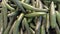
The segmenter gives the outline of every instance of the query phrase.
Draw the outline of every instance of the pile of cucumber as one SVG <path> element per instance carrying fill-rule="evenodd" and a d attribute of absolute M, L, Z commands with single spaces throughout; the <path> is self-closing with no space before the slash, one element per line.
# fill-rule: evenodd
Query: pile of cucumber
<path fill-rule="evenodd" d="M 0 34 L 60 34 L 60 0 L 0 0 Z"/>

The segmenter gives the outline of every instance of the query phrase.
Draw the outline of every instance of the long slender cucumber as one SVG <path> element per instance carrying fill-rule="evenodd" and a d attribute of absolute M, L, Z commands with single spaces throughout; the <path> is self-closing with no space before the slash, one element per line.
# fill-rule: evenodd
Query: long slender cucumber
<path fill-rule="evenodd" d="M 51 4 L 50 8 L 51 6 L 50 11 L 50 24 L 52 28 L 55 28 L 56 26 L 56 14 L 54 4 L 53 0 L 51 3 Z"/>

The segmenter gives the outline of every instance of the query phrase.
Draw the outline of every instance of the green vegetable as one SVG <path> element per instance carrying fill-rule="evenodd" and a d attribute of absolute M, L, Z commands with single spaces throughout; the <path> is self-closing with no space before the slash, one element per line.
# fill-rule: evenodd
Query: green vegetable
<path fill-rule="evenodd" d="M 57 10 L 56 12 L 56 15 L 59 26 L 60 26 L 60 14 Z"/>
<path fill-rule="evenodd" d="M 52 28 L 55 28 L 56 26 L 56 14 L 54 6 L 54 2 L 52 0 L 51 4 L 50 8 L 51 6 L 50 11 L 50 24 Z"/>
<path fill-rule="evenodd" d="M 3 22 L 4 31 L 7 27 L 7 8 L 4 3 L 4 0 L 2 2 L 2 12 L 4 21 L 3 19 L 4 24 Z"/>
<path fill-rule="evenodd" d="M 22 22 L 22 24 L 23 22 L 25 26 L 28 34 L 31 34 L 28 23 L 25 17 Z"/>
<path fill-rule="evenodd" d="M 18 27 L 21 22 L 21 21 L 24 16 L 24 14 L 22 12 L 19 17 L 14 23 L 10 30 L 9 34 L 11 34 L 11 33 L 13 29 L 13 34 L 17 34 L 18 30 Z"/>
<path fill-rule="evenodd" d="M 44 12 L 32 12 L 34 13 L 26 14 L 25 17 L 34 17 L 43 15 L 47 14 Z"/>

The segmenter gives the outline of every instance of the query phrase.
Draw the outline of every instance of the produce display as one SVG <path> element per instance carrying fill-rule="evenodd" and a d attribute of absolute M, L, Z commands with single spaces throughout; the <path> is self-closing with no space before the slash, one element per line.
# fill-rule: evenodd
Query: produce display
<path fill-rule="evenodd" d="M 0 34 L 60 34 L 60 0 L 0 0 Z"/>

